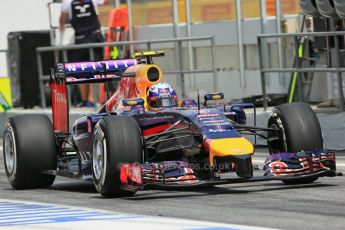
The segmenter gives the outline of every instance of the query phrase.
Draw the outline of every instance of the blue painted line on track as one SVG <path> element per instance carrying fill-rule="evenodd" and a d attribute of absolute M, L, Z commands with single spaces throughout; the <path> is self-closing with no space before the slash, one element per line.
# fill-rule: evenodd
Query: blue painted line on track
<path fill-rule="evenodd" d="M 51 206 L 50 206 L 46 205 L 48 206 L 36 205 L 27 205 L 23 204 L 13 205 L 4 204 L 6 205 L 0 205 L 0 209 L 4 209 L 5 208 L 7 209 L 19 207 L 28 208 L 33 208 L 48 207 L 53 207 Z"/>
<path fill-rule="evenodd" d="M 45 206 L 45 207 L 41 205 L 27 205 L 22 204 L 14 206 L 4 205 L 0 206 L 0 210 L 16 209 L 19 208 L 27 209 L 34 208 L 43 208 L 54 207 L 52 206 Z"/>
<path fill-rule="evenodd" d="M 15 214 L 35 212 L 42 212 L 57 211 L 61 210 L 62 211 L 67 209 L 62 209 L 56 208 L 50 207 L 52 208 L 48 208 L 32 209 L 27 209 L 19 210 L 21 209 L 6 211 L 0 212 L 1 217 L 4 214 L 8 213 Z M 80 209 L 79 211 L 81 211 Z"/>
<path fill-rule="evenodd" d="M 144 218 L 140 216 L 135 216 L 115 214 L 100 211 L 73 209 L 75 208 L 66 208 L 58 206 L 47 205 L 33 204 L 27 204 L 19 202 L 0 202 L 0 226 L 7 226 L 26 225 L 58 223 L 69 222 L 91 221 L 104 220 L 120 220 L 138 218 Z"/>
<path fill-rule="evenodd" d="M 23 219 L 32 219 L 46 217 L 46 218 L 53 217 L 57 215 L 62 216 L 66 216 L 81 215 L 81 214 L 84 216 L 96 216 L 100 215 L 100 214 L 96 212 L 86 212 L 64 211 L 66 212 L 53 213 L 49 213 L 47 214 L 43 213 L 35 214 L 35 213 L 24 215 L 17 216 L 17 214 L 15 217 L 11 216 L 12 217 L 8 217 L 2 218 L 4 217 L 0 216 L 0 223 L 4 220 L 9 220 L 18 219 L 18 217 L 21 217 Z M 113 214 L 101 214 L 102 216 L 106 216 L 111 215 Z"/>
<path fill-rule="evenodd" d="M 45 225 L 62 223 L 73 222 L 100 221 L 119 221 L 145 218 L 145 216 L 126 214 L 115 214 L 108 212 L 89 209 L 83 209 L 76 207 L 69 207 L 47 204 L 48 205 L 41 204 L 27 203 L 11 201 L 7 202 L 0 201 L 0 227 L 10 227 L 17 228 L 14 226 L 21 226 L 38 225 Z M 232 226 L 213 226 L 207 223 L 198 226 L 206 226 L 202 227 L 189 228 L 185 230 L 241 230 L 246 229 L 247 226 L 240 227 Z"/>
<path fill-rule="evenodd" d="M 3 226 L 23 225 L 27 225 L 40 224 L 44 223 L 45 224 L 50 223 L 54 223 L 73 222 L 88 221 L 107 220 L 122 220 L 127 219 L 142 218 L 140 217 L 133 216 L 121 217 L 115 217 L 117 216 L 109 217 L 98 217 L 89 219 L 84 216 L 71 216 L 67 217 L 58 217 L 45 219 L 39 220 L 32 220 L 14 221 L 10 222 L 0 223 L 0 227 Z"/>

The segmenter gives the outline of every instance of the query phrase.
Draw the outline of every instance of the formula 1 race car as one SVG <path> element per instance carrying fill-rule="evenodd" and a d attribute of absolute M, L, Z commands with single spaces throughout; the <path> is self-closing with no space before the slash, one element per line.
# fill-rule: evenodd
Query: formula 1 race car
<path fill-rule="evenodd" d="M 280 105 L 274 108 L 269 118 L 267 127 L 247 126 L 245 110 L 252 108 L 255 112 L 254 104 L 220 104 L 218 100 L 225 98 L 222 92 L 204 94 L 203 100 L 183 99 L 179 100 L 175 91 L 170 85 L 162 81 L 162 70 L 152 62 L 153 57 L 165 55 L 162 51 L 137 53 L 133 59 L 58 64 L 51 71 L 52 125 L 50 119 L 44 115 L 20 115 L 9 118 L 5 128 L 3 139 L 5 170 L 11 186 L 16 189 L 42 188 L 52 186 L 56 175 L 93 181 L 96 188 L 102 195 L 109 197 L 132 196 L 137 190 L 159 188 L 184 188 L 243 182 L 274 180 L 280 180 L 287 184 L 300 184 L 313 182 L 322 176 L 336 176 L 335 155 L 324 150 L 322 134 L 318 120 L 312 109 L 306 103 L 294 103 Z M 104 83 L 117 80 L 119 86 L 115 92 L 97 113 L 86 115 L 75 121 L 70 131 L 69 122 L 68 85 L 88 83 Z M 252 162 L 256 141 L 249 141 L 248 134 L 267 139 L 269 153 L 264 165 L 264 175 L 253 177 L 253 166 Z"/>

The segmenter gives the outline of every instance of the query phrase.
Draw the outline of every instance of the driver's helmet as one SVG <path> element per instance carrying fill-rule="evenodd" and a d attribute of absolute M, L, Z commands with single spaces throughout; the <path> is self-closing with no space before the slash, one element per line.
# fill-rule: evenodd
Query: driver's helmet
<path fill-rule="evenodd" d="M 147 98 L 148 105 L 153 108 L 169 107 L 173 107 L 177 106 L 177 96 L 175 91 L 169 84 L 164 82 L 161 82 L 154 85 L 153 85 L 148 89 Z"/>

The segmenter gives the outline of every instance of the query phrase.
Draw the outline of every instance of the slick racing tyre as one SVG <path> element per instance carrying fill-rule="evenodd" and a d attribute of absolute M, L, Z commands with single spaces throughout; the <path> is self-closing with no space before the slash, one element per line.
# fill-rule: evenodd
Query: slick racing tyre
<path fill-rule="evenodd" d="M 143 147 L 142 138 L 139 126 L 133 118 L 122 116 L 108 116 L 103 118 L 96 124 L 93 135 L 92 170 L 94 184 L 98 192 L 105 197 L 113 197 L 134 196 L 135 191 L 126 190 L 121 187 L 120 176 L 120 163 L 143 163 Z"/>
<path fill-rule="evenodd" d="M 271 133 L 268 138 L 268 143 L 270 154 L 281 152 L 290 152 L 292 153 L 302 151 L 312 151 L 316 149 L 323 149 L 323 141 L 321 128 L 316 115 L 309 105 L 305 103 L 297 102 L 296 103 L 284 104 L 278 106 L 274 108 L 268 122 L 268 127 L 271 128 L 279 129 L 279 132 Z M 311 183 L 319 178 L 316 176 L 310 178 L 291 180 L 283 182 L 287 184 L 292 184 Z"/>
<path fill-rule="evenodd" d="M 16 189 L 26 189 L 45 188 L 51 186 L 55 179 L 55 175 L 45 174 L 51 171 L 55 171 L 57 167 L 57 148 L 55 142 L 55 138 L 51 122 L 47 116 L 38 114 L 32 114 L 28 115 L 22 115 L 10 117 L 5 127 L 3 135 L 3 152 L 6 175 L 12 187 Z"/>

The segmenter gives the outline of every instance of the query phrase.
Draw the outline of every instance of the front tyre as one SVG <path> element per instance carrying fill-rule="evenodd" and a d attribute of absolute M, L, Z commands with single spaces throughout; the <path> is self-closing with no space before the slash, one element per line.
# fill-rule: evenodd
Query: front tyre
<path fill-rule="evenodd" d="M 51 186 L 55 179 L 55 175 L 45 174 L 49 171 L 55 171 L 57 167 L 57 149 L 55 143 L 55 137 L 50 120 L 46 115 L 31 114 L 29 115 L 20 115 L 9 118 L 3 134 L 3 150 L 5 169 L 7 177 L 12 187 L 16 189 L 26 189 L 45 188 Z"/>
<path fill-rule="evenodd" d="M 270 154 L 276 153 L 289 152 L 293 153 L 301 151 L 312 151 L 318 149 L 323 149 L 323 141 L 321 128 L 317 117 L 315 113 L 308 104 L 299 102 L 280 105 L 274 108 L 268 122 L 268 127 L 278 129 L 278 132 L 270 134 L 268 138 L 268 143 Z M 317 180 L 319 176 L 309 177 L 310 178 L 282 181 L 287 184 L 294 184 L 311 183 Z"/>
<path fill-rule="evenodd" d="M 143 163 L 143 146 L 141 132 L 139 126 L 133 118 L 122 116 L 108 116 L 103 118 L 96 124 L 93 135 L 92 169 L 94 183 L 97 190 L 102 195 L 106 197 L 112 197 L 133 196 L 136 192 L 126 190 L 121 187 L 120 176 L 120 170 L 119 168 L 121 163 Z"/>

